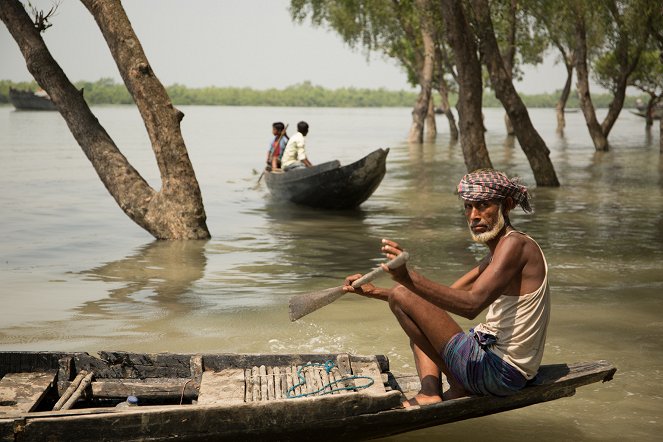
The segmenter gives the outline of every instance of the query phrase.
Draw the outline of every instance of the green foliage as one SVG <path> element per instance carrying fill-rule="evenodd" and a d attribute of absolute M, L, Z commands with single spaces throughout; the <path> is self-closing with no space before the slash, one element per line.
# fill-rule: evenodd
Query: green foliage
<path fill-rule="evenodd" d="M 264 106 L 306 107 L 412 107 L 417 98 L 417 92 L 401 91 L 393 91 L 381 89 L 342 88 L 331 90 L 305 82 L 280 89 L 256 90 L 249 88 L 216 87 L 192 88 L 177 84 L 167 87 L 167 92 L 175 105 Z M 122 83 L 115 83 L 112 79 L 104 78 L 94 82 L 77 82 L 76 87 L 84 90 L 84 96 L 89 105 L 133 104 L 131 97 Z M 528 107 L 554 108 L 559 97 L 560 91 L 548 94 L 520 95 Z M 0 103 L 9 103 L 8 92 L 10 87 L 25 90 L 38 90 L 37 82 L 13 82 L 6 80 L 0 80 Z M 607 107 L 612 97 L 609 93 L 591 97 L 597 107 Z M 492 92 L 488 91 L 484 96 L 483 102 L 485 107 L 502 107 Z M 575 92 L 569 100 L 568 107 L 573 108 L 579 106 Z M 627 106 L 633 106 L 637 97 L 627 97 Z M 454 94 L 449 99 L 454 106 L 457 98 Z"/>
<path fill-rule="evenodd" d="M 660 54 L 658 50 L 650 50 L 642 53 L 637 68 L 629 78 L 629 84 L 651 95 L 661 95 L 663 92 L 663 64 L 660 59 Z"/>

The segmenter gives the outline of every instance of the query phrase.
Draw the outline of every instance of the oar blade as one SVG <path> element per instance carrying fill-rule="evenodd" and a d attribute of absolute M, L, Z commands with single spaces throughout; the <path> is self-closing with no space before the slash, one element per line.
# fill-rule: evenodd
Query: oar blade
<path fill-rule="evenodd" d="M 289 300 L 289 316 L 291 321 L 294 321 L 337 300 L 347 292 L 342 291 L 342 286 L 332 288 L 323 290 L 294 296 Z"/>

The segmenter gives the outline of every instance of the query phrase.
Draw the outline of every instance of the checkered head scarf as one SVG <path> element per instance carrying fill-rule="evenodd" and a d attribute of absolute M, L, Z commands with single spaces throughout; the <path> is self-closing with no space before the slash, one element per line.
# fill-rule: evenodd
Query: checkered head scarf
<path fill-rule="evenodd" d="M 525 186 L 520 183 L 520 179 L 517 177 L 510 179 L 504 173 L 491 169 L 481 169 L 468 174 L 464 175 L 457 187 L 457 192 L 462 199 L 476 202 L 496 199 L 501 200 L 511 196 L 517 204 L 520 205 L 525 212 L 533 212 L 530 203 L 530 196 Z"/>

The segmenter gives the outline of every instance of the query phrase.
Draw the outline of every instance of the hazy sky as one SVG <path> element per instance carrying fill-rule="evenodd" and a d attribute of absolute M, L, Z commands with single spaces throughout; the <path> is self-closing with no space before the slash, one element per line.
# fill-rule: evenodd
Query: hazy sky
<path fill-rule="evenodd" d="M 288 12 L 289 0 L 124 0 L 123 5 L 157 76 L 165 86 L 177 83 L 192 87 L 216 86 L 251 87 L 257 89 L 282 88 L 306 81 L 331 89 L 342 87 L 381 88 L 392 90 L 410 89 L 403 71 L 392 61 L 383 59 L 379 54 L 371 54 L 368 62 L 364 51 L 350 48 L 332 31 L 313 27 L 307 22 L 301 25 L 293 23 Z M 109 51 L 93 18 L 78 0 L 61 0 L 57 15 L 52 20 L 53 26 L 42 34 L 52 54 L 72 81 L 86 80 L 95 81 L 105 76 L 121 81 Z M 551 55 L 544 66 L 529 69 L 524 81 L 516 84 L 518 90 L 525 93 L 552 92 L 563 87 L 565 76 L 563 67 L 553 64 Z M 4 24 L 0 25 L 0 79 L 23 81 L 31 79 L 19 50 Z M 32 4 L 44 9 L 50 9 L 53 0 L 32 0 Z"/>

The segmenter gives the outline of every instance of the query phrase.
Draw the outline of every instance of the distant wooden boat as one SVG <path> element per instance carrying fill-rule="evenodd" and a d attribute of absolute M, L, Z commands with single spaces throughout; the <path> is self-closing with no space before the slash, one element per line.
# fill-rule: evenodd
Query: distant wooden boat
<path fill-rule="evenodd" d="M 310 167 L 292 170 L 287 172 L 277 171 L 272 172 L 268 171 L 264 175 L 267 186 L 271 193 L 276 198 L 311 207 L 329 209 L 349 209 L 357 207 L 371 196 L 382 180 L 386 172 L 386 159 L 389 149 L 378 149 L 361 159 L 351 164 L 342 167 L 337 160 Z"/>
<path fill-rule="evenodd" d="M 663 101 L 660 101 L 654 105 L 651 110 L 651 115 L 652 119 L 657 120 L 663 118 Z M 631 112 L 636 115 L 646 119 L 647 113 L 648 106 L 641 102 L 636 104 L 636 110 Z"/>
<path fill-rule="evenodd" d="M 345 354 L 149 354 L 101 351 L 98 358 L 85 353 L 37 352 L 0 352 L 0 440 L 154 441 L 169 440 L 362 440 L 386 436 L 500 412 L 573 395 L 577 387 L 611 379 L 616 369 L 605 360 L 571 365 L 561 364 L 542 366 L 535 382 L 511 397 L 467 397 L 430 405 L 405 409 L 399 407 L 401 399 L 413 397 L 420 387 L 417 376 L 392 374 L 386 356 L 360 356 Z M 128 396 L 138 397 L 138 405 L 117 408 Z"/>
<path fill-rule="evenodd" d="M 50 99 L 46 93 L 38 93 L 30 91 L 24 91 L 10 88 L 9 93 L 9 98 L 11 102 L 17 110 L 57 110 L 54 104 Z"/>

